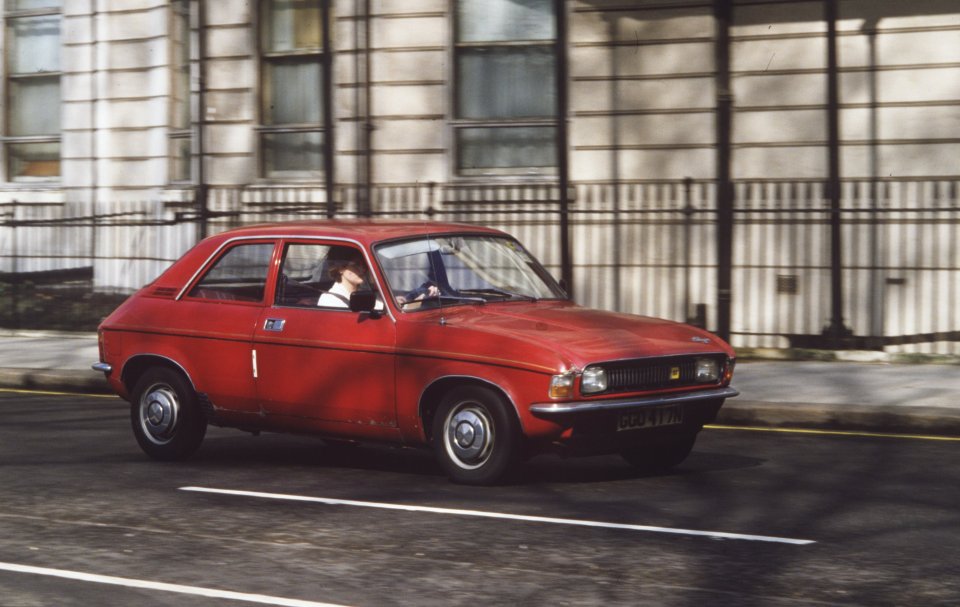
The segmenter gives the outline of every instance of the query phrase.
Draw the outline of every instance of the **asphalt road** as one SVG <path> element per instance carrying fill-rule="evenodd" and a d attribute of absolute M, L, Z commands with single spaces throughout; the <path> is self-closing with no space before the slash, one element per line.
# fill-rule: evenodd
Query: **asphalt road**
<path fill-rule="evenodd" d="M 186 463 L 162 464 L 144 458 L 130 433 L 126 405 L 116 398 L 0 392 L 0 603 L 1 607 L 80 606 L 377 605 L 764 605 L 957 605 L 960 595 L 960 442 L 880 437 L 759 432 L 724 429 L 705 429 L 689 461 L 669 475 L 639 477 L 615 457 L 567 460 L 546 456 L 529 461 L 515 484 L 489 489 L 449 484 L 427 453 L 381 448 L 328 448 L 313 439 L 267 435 L 256 437 L 212 428 L 198 456 Z"/>

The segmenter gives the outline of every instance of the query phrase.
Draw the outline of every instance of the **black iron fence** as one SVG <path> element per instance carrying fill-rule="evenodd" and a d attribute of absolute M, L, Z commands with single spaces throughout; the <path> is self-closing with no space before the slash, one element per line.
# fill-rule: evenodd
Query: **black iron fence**
<path fill-rule="evenodd" d="M 830 227 L 833 214 L 823 181 L 746 181 L 735 184 L 734 205 L 731 326 L 733 343 L 742 348 L 837 347 L 960 355 L 960 179 L 853 181 L 843 182 L 839 215 L 843 245 L 836 251 L 831 246 Z M 118 301 L 152 279 L 196 241 L 198 218 L 191 205 L 149 201 L 105 204 L 0 204 L 0 326 L 16 328 L 90 328 Z M 584 305 L 697 323 L 713 329 L 717 324 L 716 185 L 711 181 L 679 180 L 658 182 L 580 183 L 570 193 L 571 259 L 575 299 Z M 561 276 L 558 191 L 554 186 L 520 185 L 486 187 L 413 184 L 375 188 L 370 193 L 374 218 L 415 218 L 481 224 L 506 230 L 524 242 L 556 276 Z M 325 218 L 329 212 L 321 190 L 280 188 L 262 189 L 211 189 L 205 228 L 211 233 L 257 222 Z M 844 338 L 839 345 L 824 337 L 837 296 L 842 301 Z M 346 187 L 338 191 L 337 218 L 357 217 L 355 192 Z M 841 292 L 831 289 L 835 256 L 839 256 Z"/>

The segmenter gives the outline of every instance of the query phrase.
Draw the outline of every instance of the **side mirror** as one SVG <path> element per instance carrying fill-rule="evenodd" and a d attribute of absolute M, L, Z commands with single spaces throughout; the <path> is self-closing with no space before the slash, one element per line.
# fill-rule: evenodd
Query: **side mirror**
<path fill-rule="evenodd" d="M 350 297 L 349 307 L 352 312 L 364 312 L 371 313 L 375 311 L 377 299 L 377 294 L 372 291 L 354 291 Z"/>

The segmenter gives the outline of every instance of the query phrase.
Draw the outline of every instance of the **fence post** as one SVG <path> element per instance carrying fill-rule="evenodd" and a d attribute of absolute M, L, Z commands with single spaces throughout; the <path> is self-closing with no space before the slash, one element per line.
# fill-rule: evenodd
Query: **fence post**
<path fill-rule="evenodd" d="M 19 265 L 17 213 L 18 200 L 13 200 L 11 206 L 11 275 L 11 300 L 11 324 L 14 329 L 20 329 L 19 298 L 20 292 Z"/>
<path fill-rule="evenodd" d="M 690 176 L 683 179 L 684 191 L 684 206 L 682 210 L 684 218 L 684 250 L 683 254 L 684 264 L 684 321 L 687 322 L 691 317 L 691 296 L 692 264 L 691 255 L 693 218 L 695 211 L 692 201 L 692 192 L 693 180 Z"/>

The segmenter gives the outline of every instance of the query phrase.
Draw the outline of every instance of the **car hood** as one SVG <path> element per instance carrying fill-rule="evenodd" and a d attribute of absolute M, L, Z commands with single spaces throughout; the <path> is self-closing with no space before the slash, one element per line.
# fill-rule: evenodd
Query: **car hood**
<path fill-rule="evenodd" d="M 559 356 L 564 366 L 581 368 L 587 364 L 609 360 L 663 356 L 722 352 L 732 357 L 734 353 L 728 344 L 713 334 L 691 326 L 667 320 L 590 309 L 564 302 L 542 302 L 538 303 L 512 303 L 449 309 L 444 319 L 448 327 L 470 332 L 482 333 L 497 338 L 504 348 L 521 347 L 525 350 L 548 350 Z"/>

